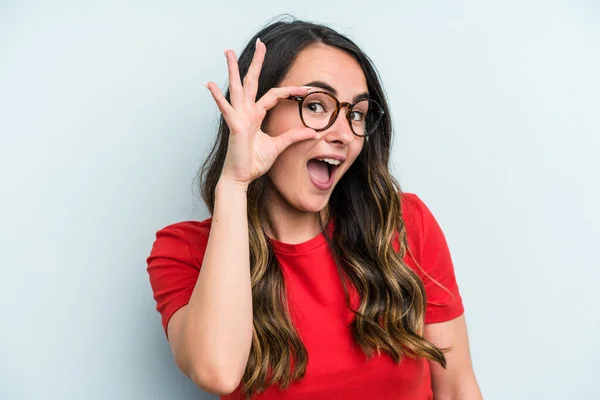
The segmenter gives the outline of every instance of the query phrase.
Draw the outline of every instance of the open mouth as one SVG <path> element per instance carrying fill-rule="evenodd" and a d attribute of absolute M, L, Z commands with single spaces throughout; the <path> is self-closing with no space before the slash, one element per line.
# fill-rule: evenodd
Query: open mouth
<path fill-rule="evenodd" d="M 307 166 L 308 172 L 313 182 L 318 188 L 323 189 L 328 189 L 334 181 L 335 173 L 341 164 L 339 160 L 326 159 L 312 159 L 308 161 Z"/>

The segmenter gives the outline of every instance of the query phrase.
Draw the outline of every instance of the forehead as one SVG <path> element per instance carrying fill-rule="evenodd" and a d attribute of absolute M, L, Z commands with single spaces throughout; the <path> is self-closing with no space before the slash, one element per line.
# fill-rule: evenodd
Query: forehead
<path fill-rule="evenodd" d="M 295 85 L 304 85 L 312 81 L 322 81 L 330 85 L 337 90 L 339 96 L 342 102 L 344 97 L 351 97 L 359 93 L 367 92 L 367 85 L 366 78 L 361 67 L 355 59 L 347 53 L 341 50 L 330 46 L 320 44 L 311 46 L 301 51 L 296 58 L 286 76 L 280 85 L 282 86 Z"/>

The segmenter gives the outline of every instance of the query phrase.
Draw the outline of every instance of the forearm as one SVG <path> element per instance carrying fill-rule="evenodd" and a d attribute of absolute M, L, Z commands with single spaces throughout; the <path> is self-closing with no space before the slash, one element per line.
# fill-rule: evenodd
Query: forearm
<path fill-rule="evenodd" d="M 185 367 L 191 376 L 202 380 L 201 374 L 208 379 L 230 382 L 241 377 L 245 369 L 251 345 L 253 316 L 252 309 L 246 191 L 244 187 L 222 180 L 216 187 L 214 213 L 207 247 L 198 279 L 189 303 L 182 333 L 181 341 L 186 360 Z"/>

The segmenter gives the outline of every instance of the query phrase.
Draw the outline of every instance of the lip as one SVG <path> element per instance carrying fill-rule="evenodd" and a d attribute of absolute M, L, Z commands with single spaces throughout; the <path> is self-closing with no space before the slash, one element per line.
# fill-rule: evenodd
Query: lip
<path fill-rule="evenodd" d="M 333 154 L 325 154 L 321 155 L 318 155 L 310 159 L 322 159 L 326 158 L 333 159 L 340 161 L 340 165 L 347 160 L 346 159 L 344 156 Z"/>

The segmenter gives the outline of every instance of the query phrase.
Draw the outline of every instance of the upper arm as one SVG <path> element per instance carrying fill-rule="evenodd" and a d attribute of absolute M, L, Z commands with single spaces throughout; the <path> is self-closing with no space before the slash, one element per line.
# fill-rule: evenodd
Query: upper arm
<path fill-rule="evenodd" d="M 181 358 L 179 355 L 181 340 L 182 333 L 187 311 L 189 306 L 185 305 L 173 313 L 167 324 L 167 334 L 168 342 L 177 365 L 182 371 L 185 370 L 185 366 L 181 365 Z"/>
<path fill-rule="evenodd" d="M 147 260 L 147 269 L 157 309 L 161 316 L 162 325 L 175 360 L 177 365 L 184 373 L 186 369 L 181 352 L 182 333 L 189 302 L 199 275 L 199 269 L 197 258 L 185 237 L 179 230 L 171 226 L 158 231 L 150 254 Z"/>
<path fill-rule="evenodd" d="M 419 265 L 415 270 L 423 282 L 426 294 L 426 305 L 424 338 L 441 349 L 448 348 L 446 353 L 447 369 L 442 368 L 438 363 L 430 361 L 434 399 L 477 399 L 481 398 L 472 367 L 463 304 L 456 278 L 452 259 L 445 235 L 432 213 L 419 197 L 413 194 L 405 195 L 407 216 L 411 225 L 413 251 Z"/>
<path fill-rule="evenodd" d="M 187 232 L 193 228 L 187 226 L 177 229 L 172 225 L 157 232 L 156 238 L 150 255 L 147 259 L 147 269 L 157 309 L 161 315 L 162 324 L 177 366 L 185 374 L 199 387 L 207 392 L 219 395 L 224 395 L 230 393 L 230 389 L 222 390 L 226 386 L 220 381 L 220 377 L 208 376 L 198 376 L 197 372 L 187 364 L 191 362 L 192 357 L 186 344 L 185 325 L 191 297 L 197 282 L 208 239 L 208 232 L 198 231 Z"/>
<path fill-rule="evenodd" d="M 425 325 L 424 337 L 439 348 L 448 350 L 445 354 L 447 364 L 445 369 L 436 362 L 430 361 L 433 394 L 436 400 L 447 399 L 464 399 L 469 400 L 482 398 L 474 373 L 471 359 L 465 318 L 464 314 L 457 318 L 444 322 Z"/>
<path fill-rule="evenodd" d="M 413 194 L 404 194 L 403 208 L 411 253 L 414 258 L 408 256 L 406 260 L 422 281 L 426 296 L 426 302 L 425 324 L 438 323 L 454 319 L 463 314 L 464 309 L 455 274 L 453 262 L 444 233 L 430 210 L 419 197 Z"/>
<path fill-rule="evenodd" d="M 201 237 L 188 237 L 190 234 L 170 226 L 158 231 L 150 254 L 147 260 L 147 270 L 155 301 L 157 310 L 160 314 L 164 331 L 171 343 L 171 336 L 170 332 L 173 328 L 177 332 L 186 311 L 178 312 L 188 304 L 199 276 L 203 255 L 202 244 L 208 240 Z M 190 242 L 194 242 L 197 246 L 192 247 Z M 171 329 L 166 328 L 171 325 Z"/>
<path fill-rule="evenodd" d="M 176 224 L 158 231 L 150 254 L 147 260 L 147 270 L 156 303 L 156 309 L 160 312 L 162 324 L 177 365 L 184 373 L 187 369 L 183 361 L 186 357 L 182 352 L 182 335 L 189 302 L 197 281 L 203 255 L 200 249 L 193 248 L 189 242 L 201 242 L 201 238 L 191 237 L 186 230 L 181 231 L 175 227 L 180 225 Z"/>

